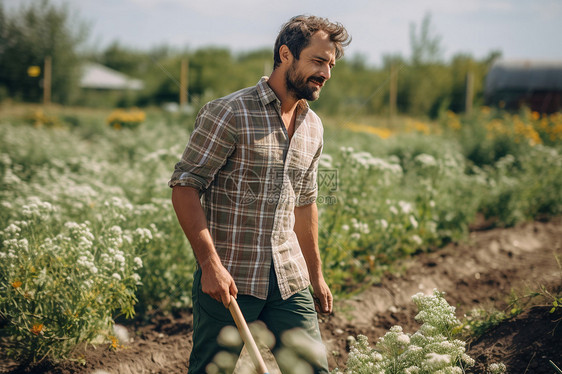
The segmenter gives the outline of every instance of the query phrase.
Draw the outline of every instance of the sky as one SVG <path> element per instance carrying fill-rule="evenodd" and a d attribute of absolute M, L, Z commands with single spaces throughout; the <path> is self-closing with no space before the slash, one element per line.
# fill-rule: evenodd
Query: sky
<path fill-rule="evenodd" d="M 344 0 L 294 0 L 272 1 L 244 0 L 50 0 L 55 3 L 67 3 L 73 12 L 73 19 L 86 21 L 90 28 L 88 47 L 100 51 L 114 41 L 126 46 L 144 50 L 164 44 L 179 48 L 195 49 L 206 46 L 226 47 L 235 52 L 243 52 L 263 48 L 271 48 L 282 24 L 296 14 L 314 14 L 344 24 L 354 39 L 346 51 L 347 55 L 361 54 L 372 64 L 380 64 L 384 55 L 397 54 L 410 57 L 410 25 L 420 26 L 425 14 L 431 15 L 431 32 L 441 38 L 442 57 L 447 60 L 457 53 L 465 53 L 481 59 L 499 49 L 505 59 L 562 60 L 562 0 Z M 40 0 L 0 0 L 9 9 L 17 8 L 22 3 L 36 3 Z"/>

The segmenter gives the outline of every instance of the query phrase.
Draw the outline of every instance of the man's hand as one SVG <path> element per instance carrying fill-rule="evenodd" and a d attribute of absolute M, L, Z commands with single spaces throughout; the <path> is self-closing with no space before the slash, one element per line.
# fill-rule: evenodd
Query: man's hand
<path fill-rule="evenodd" d="M 203 267 L 202 268 L 202 272 L 201 281 L 202 291 L 221 303 L 226 307 L 227 309 L 230 303 L 230 295 L 236 298 L 238 291 L 233 278 L 222 264 L 210 264 L 210 263 Z"/>
<path fill-rule="evenodd" d="M 206 218 L 200 202 L 198 190 L 191 187 L 174 186 L 172 194 L 172 201 L 180 224 L 187 237 L 200 264 L 202 271 L 201 283 L 203 292 L 220 302 L 227 308 L 230 303 L 230 295 L 236 297 L 238 290 L 231 275 L 222 264 L 214 246 L 207 224 Z"/>
<path fill-rule="evenodd" d="M 313 296 L 315 304 L 316 311 L 320 313 L 331 314 L 333 307 L 333 297 L 331 292 L 323 277 L 319 281 L 312 282 L 313 292 Z"/>

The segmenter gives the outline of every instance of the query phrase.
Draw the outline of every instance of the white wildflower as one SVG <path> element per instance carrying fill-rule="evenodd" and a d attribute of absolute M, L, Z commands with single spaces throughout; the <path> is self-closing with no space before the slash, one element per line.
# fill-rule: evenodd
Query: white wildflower
<path fill-rule="evenodd" d="M 430 155 L 421 153 L 414 158 L 414 160 L 422 165 L 422 167 L 429 167 L 438 165 L 434 157 Z"/>
<path fill-rule="evenodd" d="M 93 242 L 86 237 L 83 236 L 79 238 L 78 247 L 81 251 L 91 249 L 93 245 Z"/>
<path fill-rule="evenodd" d="M 382 228 L 383 230 L 387 229 L 389 225 L 387 221 L 384 219 L 379 220 L 378 222 Z"/>
<path fill-rule="evenodd" d="M 413 215 L 410 215 L 409 218 L 410 224 L 411 224 L 413 228 L 417 229 L 418 227 L 418 223 L 416 219 Z"/>
<path fill-rule="evenodd" d="M 81 284 L 83 284 L 83 288 L 88 289 L 90 289 L 93 285 L 94 281 L 92 279 L 88 279 L 86 280 Z"/>
<path fill-rule="evenodd" d="M 131 244 L 133 243 L 133 239 L 131 235 L 127 234 L 124 234 L 122 237 L 123 241 L 130 245 Z"/>
<path fill-rule="evenodd" d="M 125 263 L 125 259 L 123 255 L 121 253 L 117 253 L 114 258 L 115 258 L 116 261 L 122 264 Z"/>
<path fill-rule="evenodd" d="M 140 243 L 148 244 L 153 238 L 150 230 L 145 228 L 137 228 L 134 233 Z"/>
<path fill-rule="evenodd" d="M 7 234 L 9 234 L 10 237 L 16 236 L 21 232 L 21 228 L 13 223 L 4 229 L 4 233 Z"/>
<path fill-rule="evenodd" d="M 122 235 L 123 231 L 121 227 L 117 225 L 113 225 L 108 231 L 111 235 L 115 236 L 119 236 Z"/>
<path fill-rule="evenodd" d="M 113 326 L 113 330 L 116 337 L 121 344 L 125 344 L 130 342 L 131 340 L 129 333 L 126 327 L 121 325 L 116 324 Z"/>
<path fill-rule="evenodd" d="M 117 273 L 113 273 L 112 276 L 113 278 L 119 281 L 122 279 L 120 275 Z"/>
<path fill-rule="evenodd" d="M 136 284 L 140 284 L 141 280 L 141 276 L 139 274 L 135 273 L 133 273 L 131 277 L 135 282 Z"/>
<path fill-rule="evenodd" d="M 399 201 L 398 204 L 404 214 L 408 214 L 412 212 L 413 211 L 413 207 L 411 203 L 403 201 Z"/>
<path fill-rule="evenodd" d="M 461 357 L 463 362 L 464 362 L 467 367 L 470 367 L 474 365 L 475 364 L 475 360 L 471 357 L 465 353 L 463 353 Z"/>
<path fill-rule="evenodd" d="M 501 374 L 506 372 L 506 366 L 502 363 L 494 363 L 488 366 L 488 373 L 491 374 Z"/>
<path fill-rule="evenodd" d="M 426 357 L 428 365 L 429 364 L 432 366 L 436 366 L 445 365 L 449 364 L 451 360 L 451 356 L 447 354 L 439 354 L 434 352 L 430 352 Z"/>
<path fill-rule="evenodd" d="M 9 168 L 5 170 L 2 182 L 6 185 L 17 185 L 22 183 L 22 181 L 18 176 L 13 173 L 12 169 Z"/>
<path fill-rule="evenodd" d="M 407 345 L 410 343 L 410 339 L 409 336 L 403 333 L 397 336 L 397 342 L 403 345 Z"/>

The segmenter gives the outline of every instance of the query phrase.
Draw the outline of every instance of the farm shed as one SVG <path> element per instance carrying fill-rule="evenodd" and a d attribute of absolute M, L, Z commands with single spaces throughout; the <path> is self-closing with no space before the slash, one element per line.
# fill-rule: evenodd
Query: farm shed
<path fill-rule="evenodd" d="M 83 73 L 80 82 L 80 87 L 88 89 L 115 90 L 140 90 L 143 88 L 144 84 L 140 79 L 133 79 L 124 74 L 97 63 L 86 63 L 83 67 Z"/>
<path fill-rule="evenodd" d="M 531 110 L 543 113 L 552 113 L 562 110 L 562 61 L 505 60 L 498 60 L 491 67 L 486 78 L 485 89 L 486 104 L 503 107 L 509 110 L 516 110 L 523 106 L 528 106 Z"/>
<path fill-rule="evenodd" d="M 144 87 L 144 82 L 139 79 L 134 79 L 122 73 L 97 63 L 88 62 L 83 64 L 82 69 L 82 75 L 79 83 L 80 91 L 76 98 L 75 104 L 93 107 L 102 107 L 129 106 L 134 105 L 140 92 Z"/>

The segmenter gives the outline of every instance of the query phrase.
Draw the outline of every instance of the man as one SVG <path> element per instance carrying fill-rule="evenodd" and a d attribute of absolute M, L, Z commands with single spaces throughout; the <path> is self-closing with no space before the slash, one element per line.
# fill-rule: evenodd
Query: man
<path fill-rule="evenodd" d="M 220 349 L 216 341 L 221 328 L 234 323 L 227 309 L 231 296 L 236 297 L 247 322 L 262 320 L 278 340 L 284 331 L 298 327 L 305 329 L 312 338 L 321 342 L 314 301 L 307 287 L 312 284 L 317 312 L 332 312 L 332 294 L 322 275 L 318 243 L 318 224 L 316 175 L 323 142 L 321 121 L 308 107 L 307 100 L 317 100 L 338 58 L 343 57 L 343 48 L 351 42 L 345 27 L 315 16 L 296 16 L 283 26 L 274 46 L 274 69 L 270 77 L 263 77 L 256 86 L 247 88 L 206 104 L 199 113 L 193 133 L 169 183 L 173 189 L 172 200 L 179 222 L 191 244 L 198 263 L 193 284 L 194 343 L 190 358 L 189 373 L 204 373 L 206 367 Z M 328 373 L 327 360 L 325 355 L 315 367 L 317 373 Z"/>

